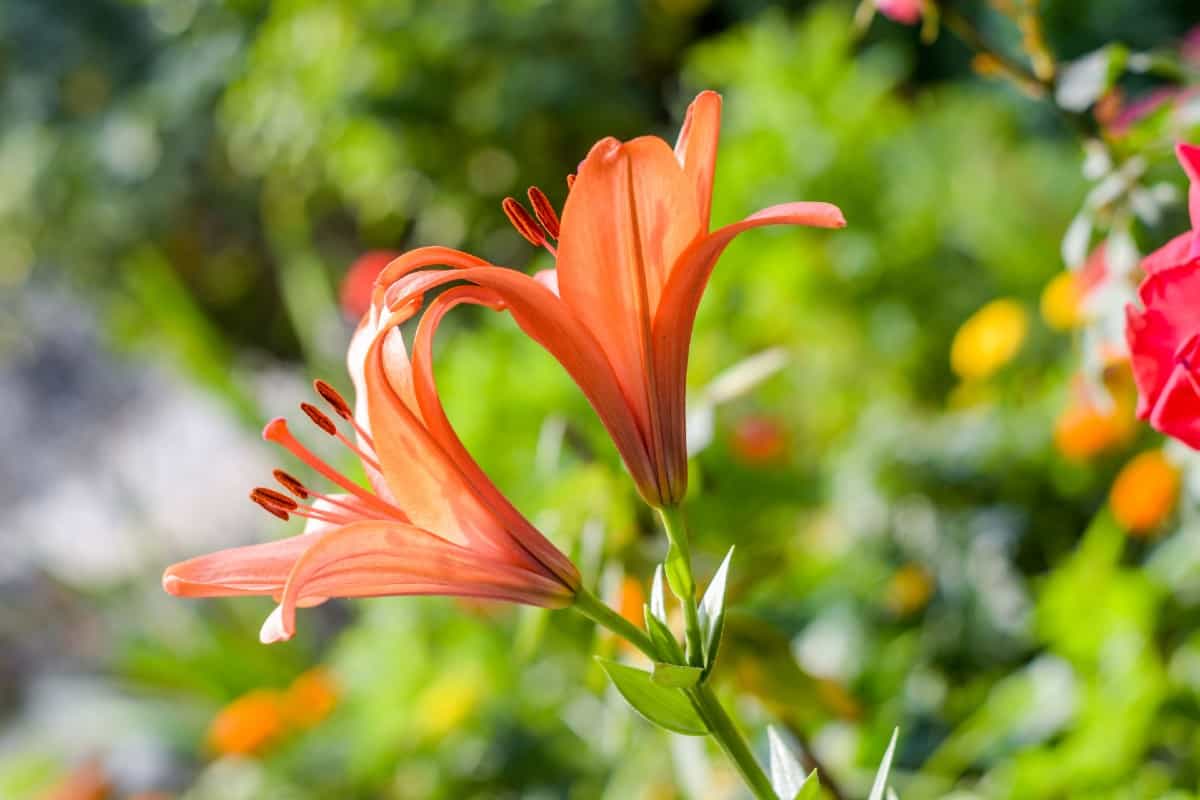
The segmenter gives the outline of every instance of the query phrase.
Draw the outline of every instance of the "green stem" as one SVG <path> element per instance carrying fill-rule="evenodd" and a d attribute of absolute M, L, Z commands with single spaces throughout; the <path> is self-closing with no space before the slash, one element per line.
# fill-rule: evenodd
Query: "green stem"
<path fill-rule="evenodd" d="M 695 584 L 691 568 L 690 554 L 686 524 L 681 507 L 675 506 L 657 509 L 670 544 L 667 562 L 668 583 L 681 604 L 684 616 L 687 660 L 691 666 L 704 667 L 704 657 L 698 611 L 695 595 Z"/>
<path fill-rule="evenodd" d="M 757 762 L 747 743 L 709 686 L 702 684 L 686 691 L 697 711 L 707 724 L 711 734 L 736 767 L 757 800 L 778 800 L 768 778 Z M 645 632 L 614 611 L 585 589 L 580 588 L 572 608 L 594 622 L 631 643 L 653 660 L 658 660 L 653 643 Z"/>
<path fill-rule="evenodd" d="M 659 660 L 652 641 L 647 633 L 630 622 L 597 598 L 587 590 L 581 587 L 576 595 L 572 608 L 594 622 L 633 644 L 653 661 Z"/>
<path fill-rule="evenodd" d="M 758 763 L 746 742 L 708 684 L 700 684 L 688 692 L 698 710 L 707 723 L 714 738 L 736 767 L 757 800 L 779 800 L 767 776 Z"/>

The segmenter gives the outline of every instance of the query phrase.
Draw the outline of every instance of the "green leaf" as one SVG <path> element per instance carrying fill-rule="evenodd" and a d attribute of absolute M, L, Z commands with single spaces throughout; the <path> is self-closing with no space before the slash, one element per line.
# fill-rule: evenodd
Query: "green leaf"
<path fill-rule="evenodd" d="M 703 674 L 702 668 L 657 662 L 653 666 L 652 678 L 653 682 L 660 686 L 682 689 L 688 689 L 698 684 Z"/>
<path fill-rule="evenodd" d="M 678 663 L 684 663 L 684 653 L 679 643 L 664 621 L 655 615 L 650 606 L 644 606 L 644 614 L 647 630 L 661 658 L 667 661 Z"/>
<path fill-rule="evenodd" d="M 667 615 L 665 607 L 665 593 L 663 585 L 663 568 L 661 564 L 656 566 L 654 576 L 651 583 L 650 610 L 655 617 L 663 623 L 667 624 Z"/>
<path fill-rule="evenodd" d="M 683 690 L 656 685 L 649 673 L 598 657 L 599 662 L 620 693 L 633 709 L 649 721 L 667 730 L 686 735 L 703 736 L 709 732 L 706 725 L 694 708 Z"/>
<path fill-rule="evenodd" d="M 793 753 L 773 726 L 768 726 L 768 735 L 770 774 L 771 785 L 780 799 L 789 800 L 798 797 L 808 782 L 801 765 Z"/>
<path fill-rule="evenodd" d="M 734 550 L 732 545 L 727 554 L 707 587 L 699 607 L 699 619 L 704 655 L 704 675 L 708 674 L 715 663 L 724 626 L 726 585 L 729 567 Z"/>
<path fill-rule="evenodd" d="M 896 728 L 882 760 L 870 793 L 868 800 L 884 800 L 884 794 L 898 737 L 898 728 Z"/>
<path fill-rule="evenodd" d="M 792 800 L 818 800 L 821 796 L 819 777 L 815 768 L 810 773 L 797 793 Z"/>

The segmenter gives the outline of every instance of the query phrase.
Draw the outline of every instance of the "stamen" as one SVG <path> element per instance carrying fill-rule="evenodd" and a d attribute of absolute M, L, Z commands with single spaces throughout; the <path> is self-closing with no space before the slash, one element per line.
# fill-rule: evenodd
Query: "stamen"
<path fill-rule="evenodd" d="M 569 192 L 572 189 L 576 179 L 576 174 L 569 174 L 565 177 Z"/>
<path fill-rule="evenodd" d="M 374 448 L 373 440 L 369 433 L 358 423 L 348 402 L 332 386 L 321 380 L 316 380 L 313 385 L 316 391 L 333 409 L 337 415 L 351 424 L 358 435 L 369 447 Z"/>
<path fill-rule="evenodd" d="M 257 487 L 252 492 L 252 496 L 256 498 L 256 502 L 264 503 L 268 503 L 286 511 L 293 511 L 299 507 L 298 503 L 290 497 L 272 489 L 261 487 Z"/>
<path fill-rule="evenodd" d="M 506 197 L 502 202 L 502 208 L 510 222 L 522 237 L 536 247 L 544 246 L 546 242 L 545 235 L 529 212 L 516 200 L 511 197 Z"/>
<path fill-rule="evenodd" d="M 265 510 L 283 521 L 289 521 L 289 513 L 278 506 L 268 499 L 261 496 L 257 488 L 249 494 L 249 498 Z"/>
<path fill-rule="evenodd" d="M 309 417 L 311 421 L 329 435 L 334 436 L 337 434 L 337 428 L 330 418 L 314 406 L 308 403 L 304 402 L 300 404 L 301 410 Z"/>
<path fill-rule="evenodd" d="M 313 422 L 325 432 L 337 439 L 374 469 L 381 472 L 382 468 L 376 458 L 365 452 L 355 443 L 338 431 L 333 421 L 317 408 L 307 403 L 301 403 L 300 408 Z"/>
<path fill-rule="evenodd" d="M 340 393 L 329 384 L 322 380 L 315 380 L 313 385 L 316 392 L 320 396 L 331 406 L 337 415 L 344 419 L 349 421 L 353 419 L 353 414 L 350 406 Z"/>
<path fill-rule="evenodd" d="M 307 499 L 310 495 L 309 490 L 297 479 L 288 473 L 280 469 L 275 469 L 273 472 L 276 481 L 295 496 L 301 499 Z"/>
<path fill-rule="evenodd" d="M 285 448 L 297 458 L 330 481 L 357 497 L 368 507 L 390 518 L 408 519 L 401 510 L 364 489 L 331 467 L 302 445 L 289 431 L 286 420 L 282 418 L 276 418 L 267 424 L 262 432 L 264 440 L 274 442 Z"/>
<path fill-rule="evenodd" d="M 553 206 L 545 194 L 537 187 L 530 187 L 527 193 L 537 219 L 551 238 L 559 239 L 560 225 L 558 216 Z"/>

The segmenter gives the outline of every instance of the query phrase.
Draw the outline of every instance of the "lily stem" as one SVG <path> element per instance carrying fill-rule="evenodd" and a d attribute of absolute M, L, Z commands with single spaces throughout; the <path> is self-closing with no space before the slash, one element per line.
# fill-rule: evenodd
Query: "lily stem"
<path fill-rule="evenodd" d="M 667 561 L 667 578 L 673 592 L 680 601 L 684 616 L 687 661 L 692 666 L 704 667 L 704 657 L 694 580 L 691 567 L 690 551 L 685 520 L 681 507 L 673 506 L 658 509 L 664 530 L 670 543 L 670 550 Z"/>
<path fill-rule="evenodd" d="M 712 735 L 728 758 L 732 761 L 757 800 L 779 800 L 767 776 L 755 758 L 748 744 L 708 684 L 700 684 L 688 691 L 694 704 L 708 725 Z"/>
<path fill-rule="evenodd" d="M 734 764 L 757 800 L 778 800 L 768 778 L 757 762 L 747 743 L 709 686 L 701 684 L 686 691 L 693 705 L 704 720 L 712 736 Z M 647 634 L 610 608 L 582 587 L 577 594 L 572 608 L 597 624 L 631 643 L 653 660 L 659 659 L 652 641 Z"/>
<path fill-rule="evenodd" d="M 659 660 L 654 645 L 647 633 L 630 622 L 581 586 L 576 595 L 573 608 L 584 616 L 634 645 L 652 660 Z"/>

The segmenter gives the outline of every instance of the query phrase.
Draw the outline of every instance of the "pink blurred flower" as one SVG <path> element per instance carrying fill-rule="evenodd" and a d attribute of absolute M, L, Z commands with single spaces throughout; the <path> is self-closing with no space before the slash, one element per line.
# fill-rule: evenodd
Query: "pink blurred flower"
<path fill-rule="evenodd" d="M 901 24 L 914 25 L 920 23 L 923 13 L 923 0 L 875 0 L 876 7 L 879 12 L 890 19 Z"/>
<path fill-rule="evenodd" d="M 1190 180 L 1189 202 L 1192 230 L 1175 238 L 1144 259 L 1142 265 L 1146 278 L 1138 290 L 1143 309 L 1128 308 L 1127 336 L 1132 357 L 1133 369 L 1139 392 L 1138 415 L 1158 430 L 1200 450 L 1200 147 L 1182 143 L 1177 146 L 1178 158 Z"/>

